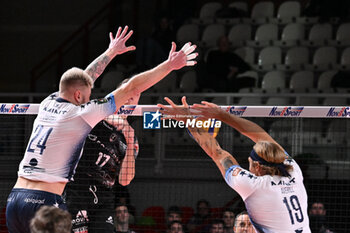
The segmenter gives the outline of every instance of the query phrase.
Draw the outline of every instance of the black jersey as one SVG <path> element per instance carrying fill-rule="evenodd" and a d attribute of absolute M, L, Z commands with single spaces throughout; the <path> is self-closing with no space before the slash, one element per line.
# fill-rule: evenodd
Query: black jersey
<path fill-rule="evenodd" d="M 125 138 L 121 131 L 119 131 L 112 125 L 103 120 L 104 121 L 99 122 L 88 135 L 85 142 L 82 158 L 76 172 L 76 182 L 84 182 L 85 179 L 94 180 L 96 184 L 101 184 L 108 188 L 113 187 L 120 171 L 121 165 L 126 153 L 127 146 Z"/>

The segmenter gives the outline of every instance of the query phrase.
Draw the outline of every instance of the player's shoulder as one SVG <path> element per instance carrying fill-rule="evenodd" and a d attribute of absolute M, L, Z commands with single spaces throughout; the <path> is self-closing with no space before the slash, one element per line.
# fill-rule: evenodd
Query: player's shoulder
<path fill-rule="evenodd" d="M 95 99 L 91 100 L 86 103 L 79 105 L 79 108 L 82 112 L 89 111 L 103 105 L 108 104 L 113 100 L 111 95 L 107 95 L 107 96 L 103 98 Z"/>
<path fill-rule="evenodd" d="M 58 92 L 53 92 L 55 93 L 52 93 L 45 98 L 45 99 L 41 101 L 41 104 L 48 103 L 46 102 L 54 101 L 58 98 L 59 94 Z"/>
<path fill-rule="evenodd" d="M 109 132 L 116 132 L 117 130 L 114 126 L 110 124 L 106 121 L 104 120 L 102 120 L 95 125 L 92 131 L 98 131 L 102 133 L 106 133 L 106 131 Z"/>
<path fill-rule="evenodd" d="M 231 179 L 229 178 L 238 179 L 242 179 L 248 181 L 254 181 L 258 179 L 263 179 L 263 177 L 261 176 L 257 176 L 249 171 L 243 168 L 238 165 L 233 165 L 227 170 L 226 174 L 226 178 Z"/>

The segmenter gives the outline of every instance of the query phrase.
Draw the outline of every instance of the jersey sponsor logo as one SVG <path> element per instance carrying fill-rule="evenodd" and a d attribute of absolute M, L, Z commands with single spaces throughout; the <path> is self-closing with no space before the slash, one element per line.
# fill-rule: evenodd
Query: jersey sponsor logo
<path fill-rule="evenodd" d="M 89 220 L 87 218 L 81 217 L 76 217 L 76 218 L 72 220 L 72 224 L 76 224 L 87 223 Z"/>
<path fill-rule="evenodd" d="M 45 199 L 40 200 L 40 199 L 29 198 L 25 198 L 24 201 L 24 202 L 28 203 L 37 204 L 44 204 L 45 203 Z"/>
<path fill-rule="evenodd" d="M 229 106 L 228 108 L 227 106 L 226 112 L 230 112 L 229 113 L 234 115 L 237 116 L 242 116 L 246 110 L 247 108 L 246 106 L 242 107 Z"/>
<path fill-rule="evenodd" d="M 337 112 L 335 107 L 331 107 L 328 112 L 326 116 L 329 117 L 350 117 L 350 107 L 343 107 L 338 111 Z"/>
<path fill-rule="evenodd" d="M 76 229 L 73 229 L 71 230 L 75 233 L 88 233 L 88 227 L 86 226 L 82 227 L 80 227 Z"/>
<path fill-rule="evenodd" d="M 300 116 L 301 112 L 303 111 L 304 107 L 285 107 L 281 109 L 277 108 L 279 107 L 274 107 L 271 109 L 271 113 L 270 111 L 269 116 L 273 116 L 288 117 L 295 117 Z"/>
<path fill-rule="evenodd" d="M 11 113 L 15 114 L 22 113 L 26 113 L 30 105 L 31 104 L 2 104 L 0 108 L 0 113 Z"/>
<path fill-rule="evenodd" d="M 88 216 L 88 214 L 86 210 L 80 210 L 76 215 L 75 219 L 72 219 L 72 226 L 73 224 L 72 231 L 75 233 L 88 233 L 88 227 L 87 225 L 89 221 Z"/>
<path fill-rule="evenodd" d="M 111 216 L 109 216 L 105 222 L 110 224 L 114 225 L 113 217 Z"/>
<path fill-rule="evenodd" d="M 23 172 L 29 174 L 33 173 L 35 171 L 41 172 L 45 172 L 45 169 L 32 166 L 28 166 L 24 165 L 23 168 Z"/>
<path fill-rule="evenodd" d="M 56 108 L 52 108 L 44 107 L 43 110 L 44 111 L 55 114 L 64 114 L 68 112 L 67 110 L 60 110 Z"/>
<path fill-rule="evenodd" d="M 273 186 L 278 185 L 285 185 L 289 186 L 293 184 L 295 184 L 296 180 L 295 182 L 295 177 L 292 178 L 288 181 L 281 180 L 278 182 L 277 183 L 273 181 L 271 181 L 271 185 Z"/>
<path fill-rule="evenodd" d="M 289 187 L 281 187 L 281 193 L 283 194 L 287 194 L 294 193 L 293 187 L 291 186 L 287 186 Z"/>
<path fill-rule="evenodd" d="M 125 105 L 121 106 L 117 113 L 118 114 L 124 114 L 129 115 L 133 113 L 136 107 L 136 105 L 124 106 Z"/>

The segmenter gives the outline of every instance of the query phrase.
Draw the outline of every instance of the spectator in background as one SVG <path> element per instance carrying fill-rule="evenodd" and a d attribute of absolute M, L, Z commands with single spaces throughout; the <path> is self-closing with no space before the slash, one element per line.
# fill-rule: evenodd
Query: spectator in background
<path fill-rule="evenodd" d="M 190 220 L 187 227 L 189 232 L 206 232 L 207 229 L 211 219 L 210 216 L 210 205 L 208 201 L 204 199 L 202 199 L 198 201 L 196 207 L 196 212 L 192 218 Z"/>
<path fill-rule="evenodd" d="M 334 88 L 350 88 L 350 71 L 339 70 L 333 77 L 331 81 L 331 87 Z"/>
<path fill-rule="evenodd" d="M 185 232 L 184 227 L 180 221 L 172 221 L 168 226 L 168 228 L 167 233 L 183 233 Z"/>
<path fill-rule="evenodd" d="M 172 24 L 170 19 L 165 15 L 163 15 L 156 19 L 155 29 L 150 37 L 139 40 L 137 44 L 138 49 L 136 52 L 136 57 L 138 68 L 142 70 L 148 69 L 160 63 L 168 56 L 168 52 L 170 48 L 171 43 L 175 40 L 175 34 L 172 28 Z"/>
<path fill-rule="evenodd" d="M 136 233 L 130 229 L 129 226 L 129 217 L 130 217 L 127 205 L 121 203 L 117 203 L 115 209 L 115 222 L 114 220 L 115 232 L 118 233 Z"/>
<path fill-rule="evenodd" d="M 134 224 L 135 223 L 136 209 L 131 203 L 130 196 L 130 194 L 127 186 L 123 186 L 119 184 L 116 184 L 115 186 L 116 194 L 115 199 L 115 203 L 120 203 L 126 205 L 128 209 L 129 217 L 129 222 L 130 224 Z"/>
<path fill-rule="evenodd" d="M 213 233 L 224 233 L 224 221 L 220 219 L 214 219 L 211 224 L 210 227 L 210 231 L 208 232 Z"/>
<path fill-rule="evenodd" d="M 215 12 L 215 17 L 220 18 L 238 18 L 249 17 L 249 16 L 248 12 L 242 9 L 237 8 L 229 5 L 231 1 L 227 0 L 224 0 L 223 3 L 223 7 Z"/>
<path fill-rule="evenodd" d="M 314 202 L 311 206 L 309 210 L 310 224 L 311 231 L 314 233 L 331 233 L 334 231 L 329 230 L 327 224 L 326 212 L 325 205 L 321 202 Z"/>
<path fill-rule="evenodd" d="M 236 91 L 240 88 L 245 87 L 254 86 L 255 82 L 254 78 L 241 78 L 237 81 L 236 77 L 238 74 L 243 73 L 251 69 L 251 67 L 244 60 L 234 53 L 230 51 L 230 43 L 227 36 L 221 36 L 217 42 L 218 49 L 213 50 L 208 53 L 206 64 L 207 71 L 208 75 L 207 79 L 205 83 L 206 87 L 210 87 L 219 92 L 223 92 Z"/>
<path fill-rule="evenodd" d="M 30 225 L 30 229 L 31 233 L 69 233 L 71 232 L 72 222 L 71 216 L 68 211 L 60 209 L 60 208 L 54 206 L 50 206 L 44 205 L 37 211 L 32 219 L 31 218 Z"/>
<path fill-rule="evenodd" d="M 303 16 L 312 17 L 319 17 L 321 22 L 326 22 L 330 20 L 330 18 L 334 17 L 338 17 L 342 20 L 348 20 L 349 18 L 349 10 L 350 2 L 348 1 L 343 1 L 323 0 L 310 0 L 307 4 L 303 13 L 302 14 Z"/>
<path fill-rule="evenodd" d="M 255 233 L 254 227 L 253 226 L 250 220 L 248 213 L 245 211 L 244 211 L 240 213 L 236 216 L 234 227 L 234 232 L 237 233 Z"/>
<path fill-rule="evenodd" d="M 233 210 L 228 208 L 223 211 L 223 215 L 222 218 L 224 222 L 224 232 L 227 233 L 234 233 L 233 230 L 234 225 L 235 215 Z"/>
<path fill-rule="evenodd" d="M 156 27 L 152 35 L 152 37 L 158 44 L 163 54 L 163 57 L 159 59 L 164 60 L 167 56 L 168 52 L 170 48 L 171 42 L 175 40 L 175 34 L 172 28 L 172 24 L 170 19 L 166 15 L 162 15 L 158 20 L 156 24 Z"/>
<path fill-rule="evenodd" d="M 168 226 L 171 222 L 176 221 L 182 222 L 182 213 L 181 209 L 177 206 L 171 206 L 168 208 L 166 222 Z"/>

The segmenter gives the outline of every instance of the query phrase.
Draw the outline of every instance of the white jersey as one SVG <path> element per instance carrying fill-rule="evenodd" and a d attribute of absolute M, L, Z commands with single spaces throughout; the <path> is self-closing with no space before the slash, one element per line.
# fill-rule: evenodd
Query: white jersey
<path fill-rule="evenodd" d="M 83 105 L 77 106 L 59 97 L 58 93 L 54 93 L 41 102 L 38 115 L 33 124 L 33 130 L 22 161 L 19 166 L 18 176 L 33 180 L 48 182 L 67 182 L 71 180 L 75 172 L 76 167 L 81 156 L 84 143 L 86 137 L 91 130 L 99 121 L 112 114 L 116 111 L 114 96 L 110 94 L 103 99 L 93 100 Z"/>
<path fill-rule="evenodd" d="M 286 159 L 285 164 L 289 164 L 293 166 L 293 170 L 290 177 L 274 176 L 267 175 L 263 176 L 257 176 L 237 165 L 232 166 L 226 173 L 225 180 L 229 186 L 239 193 L 245 203 L 246 208 L 249 214 L 251 221 L 257 232 L 278 233 L 310 233 L 309 222 L 307 211 L 307 194 L 304 186 L 302 173 L 297 163 L 292 159 Z"/>

